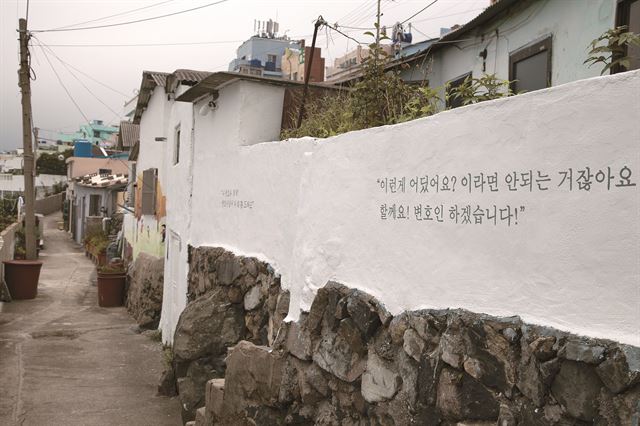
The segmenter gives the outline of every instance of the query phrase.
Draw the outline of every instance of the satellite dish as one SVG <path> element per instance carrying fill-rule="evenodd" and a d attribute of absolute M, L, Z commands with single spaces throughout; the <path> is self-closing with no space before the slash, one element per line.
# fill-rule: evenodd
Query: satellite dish
<path fill-rule="evenodd" d="M 59 156 L 58 154 L 58 160 L 60 161 L 64 161 L 65 157 L 64 159 L 64 155 L 60 154 Z"/>

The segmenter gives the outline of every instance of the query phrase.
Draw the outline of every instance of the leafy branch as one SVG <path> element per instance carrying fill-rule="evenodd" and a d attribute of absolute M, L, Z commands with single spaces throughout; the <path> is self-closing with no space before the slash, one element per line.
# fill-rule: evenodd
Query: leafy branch
<path fill-rule="evenodd" d="M 640 46 L 640 35 L 627 31 L 627 26 L 620 26 L 607 31 L 590 43 L 590 50 L 588 53 L 589 57 L 584 62 L 584 64 L 589 64 L 589 67 L 599 63 L 603 64 L 604 66 L 600 74 L 602 75 L 613 68 L 620 67 L 625 69 L 629 69 L 631 64 L 631 57 L 626 55 L 628 46 Z"/>

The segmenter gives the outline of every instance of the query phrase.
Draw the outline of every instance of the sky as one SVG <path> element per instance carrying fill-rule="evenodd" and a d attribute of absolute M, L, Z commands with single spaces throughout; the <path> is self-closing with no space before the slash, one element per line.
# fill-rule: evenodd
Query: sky
<path fill-rule="evenodd" d="M 34 125 L 40 129 L 39 137 L 53 137 L 55 131 L 72 132 L 88 120 L 99 119 L 109 123 L 118 123 L 121 117 L 124 103 L 136 94 L 144 70 L 170 72 L 180 68 L 208 71 L 224 71 L 235 56 L 237 47 L 254 34 L 254 20 L 276 20 L 280 25 L 280 31 L 293 39 L 305 39 L 310 46 L 315 20 L 321 15 L 328 23 L 361 28 L 371 27 L 375 21 L 377 0 L 262 0 L 224 0 L 220 3 L 193 11 L 144 22 L 95 29 L 35 32 L 63 27 L 76 28 L 114 24 L 154 17 L 210 4 L 215 0 L 108 0 L 98 1 L 76 0 L 29 0 L 28 27 L 33 32 L 31 65 L 35 79 L 31 82 Z M 19 62 L 17 20 L 26 16 L 27 0 L 0 0 L 0 151 L 22 147 L 20 101 L 17 72 Z M 433 5 L 411 19 L 414 42 L 439 36 L 440 29 L 467 22 L 488 6 L 490 0 L 437 0 Z M 381 0 L 382 24 L 389 27 L 414 15 L 434 0 Z M 317 42 L 329 66 L 334 59 L 355 48 L 356 42 L 325 28 L 320 31 Z M 370 42 L 365 29 L 341 28 L 344 32 L 361 42 Z"/>

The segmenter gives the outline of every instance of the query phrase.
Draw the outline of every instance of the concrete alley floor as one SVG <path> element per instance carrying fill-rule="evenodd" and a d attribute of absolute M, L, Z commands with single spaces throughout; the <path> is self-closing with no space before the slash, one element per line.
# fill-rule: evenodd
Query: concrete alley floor
<path fill-rule="evenodd" d="M 37 299 L 0 304 L 0 425 L 180 425 L 180 406 L 177 399 L 156 396 L 157 385 L 162 369 L 162 353 L 160 344 L 137 332 L 134 323 L 123 308 L 101 308 L 97 306 L 97 289 L 95 285 L 95 267 L 64 232 L 57 230 L 56 223 L 62 217 L 58 214 L 45 217 L 45 248 L 41 253 L 43 264 Z"/>

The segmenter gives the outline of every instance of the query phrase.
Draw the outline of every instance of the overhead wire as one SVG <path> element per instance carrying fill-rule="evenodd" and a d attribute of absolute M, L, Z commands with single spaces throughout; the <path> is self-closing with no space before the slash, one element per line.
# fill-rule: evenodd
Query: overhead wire
<path fill-rule="evenodd" d="M 61 62 L 64 65 L 72 68 L 76 71 L 90 79 L 98 84 L 124 97 L 130 98 L 131 95 L 120 91 L 101 81 L 96 79 L 92 76 L 60 58 L 59 56 L 54 53 L 51 49 L 52 45 L 47 45 L 38 38 L 34 36 L 38 41 L 39 43 L 47 46 L 49 51 L 55 56 L 57 60 Z"/>
<path fill-rule="evenodd" d="M 168 3 L 175 1 L 176 0 L 167 0 L 142 7 L 122 12 L 110 15 L 95 19 L 79 22 L 59 27 L 52 29 L 55 30 L 64 29 L 90 23 L 97 22 L 109 19 L 114 17 L 121 16 L 143 10 L 152 8 Z"/>
<path fill-rule="evenodd" d="M 88 118 L 84 113 L 64 83 L 44 49 L 42 49 L 43 54 L 45 58 L 55 75 L 59 83 L 67 95 L 78 111 L 85 120 L 91 126 L 90 120 Z"/>
<path fill-rule="evenodd" d="M 192 8 L 179 11 L 157 16 L 145 18 L 124 22 L 94 26 L 74 28 L 54 29 L 34 30 L 30 31 L 33 33 L 46 32 L 62 32 L 86 30 L 106 28 L 127 25 L 155 20 L 178 15 L 206 8 L 230 1 L 231 0 L 219 0 L 214 2 Z"/>
<path fill-rule="evenodd" d="M 353 9 L 345 15 L 337 20 L 336 22 L 342 22 L 342 21 L 346 22 L 353 17 L 357 15 L 361 7 L 363 7 L 368 4 L 368 0 L 363 1 L 360 5 Z"/>
<path fill-rule="evenodd" d="M 247 40 L 227 40 L 225 41 L 213 41 L 191 42 L 184 42 L 162 43 L 143 43 L 121 44 L 49 44 L 50 47 L 135 47 L 178 46 L 200 45 L 221 44 L 240 43 Z"/>
<path fill-rule="evenodd" d="M 336 32 L 353 41 L 359 44 L 364 45 L 368 44 L 369 43 L 361 42 L 353 37 L 352 37 L 331 25 L 330 25 L 326 23 L 324 25 L 330 29 Z"/>
<path fill-rule="evenodd" d="M 426 10 L 439 1 L 440 0 L 434 0 L 426 6 L 415 13 L 401 22 L 401 24 L 403 24 L 417 16 Z"/>
<path fill-rule="evenodd" d="M 116 115 L 120 116 L 120 113 L 116 111 L 112 108 L 92 91 L 71 69 L 71 68 L 67 66 L 65 62 L 64 62 L 45 44 L 38 40 L 38 46 L 44 50 L 45 48 L 64 66 L 72 77 L 82 85 L 85 89 L 90 94 L 100 103 Z"/>

